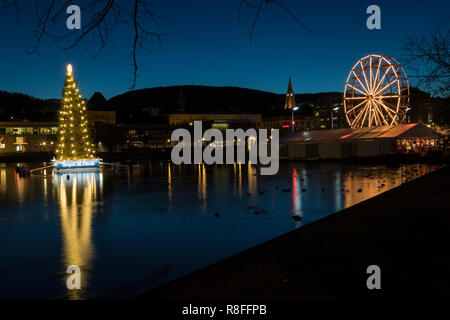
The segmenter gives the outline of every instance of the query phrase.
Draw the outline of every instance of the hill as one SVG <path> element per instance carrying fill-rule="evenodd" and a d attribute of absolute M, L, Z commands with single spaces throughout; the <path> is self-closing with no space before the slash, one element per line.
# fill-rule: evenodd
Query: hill
<path fill-rule="evenodd" d="M 260 113 L 264 116 L 276 115 L 284 112 L 285 95 L 250 89 L 236 87 L 188 86 L 157 87 L 127 92 L 123 94 L 111 98 L 108 102 L 109 107 L 118 111 L 118 117 L 121 118 L 128 113 L 140 112 L 143 110 L 153 109 L 158 109 L 163 113 L 187 112 L 194 113 L 212 112 L 221 113 Z M 313 105 L 322 104 L 320 105 L 331 104 L 342 101 L 342 93 L 333 92 L 329 93 L 305 94 L 296 94 L 296 102 Z"/>
<path fill-rule="evenodd" d="M 199 113 L 210 112 L 221 113 L 261 113 L 264 117 L 288 113 L 284 109 L 285 98 L 284 94 L 278 94 L 269 92 L 237 87 L 221 87 L 187 85 L 183 86 L 157 87 L 132 91 L 115 96 L 108 100 L 99 92 L 94 93 L 88 103 L 88 108 L 92 110 L 116 110 L 118 122 L 136 122 L 159 121 L 157 115 L 180 112 Z M 42 120 L 51 120 L 56 121 L 59 101 L 54 99 L 42 100 L 23 94 L 0 91 L 0 121 L 9 119 L 12 115 L 15 119 Z M 337 92 L 312 93 L 296 94 L 296 103 L 308 106 L 329 106 L 342 102 L 342 92 Z M 430 98 L 429 94 L 411 87 L 411 105 L 415 106 L 419 101 L 427 101 L 433 104 L 442 103 L 442 99 Z M 312 114 L 312 108 L 303 107 L 299 112 Z"/>
<path fill-rule="evenodd" d="M 235 87 L 222 87 L 200 86 L 187 85 L 187 86 L 158 87 L 127 92 L 112 98 L 108 102 L 110 106 L 118 110 L 132 106 L 137 109 L 148 108 L 152 107 L 161 109 L 166 113 L 171 113 L 179 111 L 198 113 L 203 112 L 253 112 L 258 113 L 274 109 L 284 103 L 283 96 L 268 92 Z"/>
<path fill-rule="evenodd" d="M 17 93 L 11 93 L 0 90 L 0 121 L 10 120 L 12 116 L 15 119 L 26 119 L 39 121 L 50 120 L 56 121 L 57 113 L 59 106 L 59 100 L 51 99 L 44 100 L 35 98 L 25 94 Z"/>

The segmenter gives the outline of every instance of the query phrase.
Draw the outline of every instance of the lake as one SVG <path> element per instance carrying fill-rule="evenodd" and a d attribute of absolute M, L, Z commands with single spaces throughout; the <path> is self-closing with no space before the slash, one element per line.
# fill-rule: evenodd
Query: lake
<path fill-rule="evenodd" d="M 149 162 L 135 168 L 116 173 L 111 170 L 95 173 L 55 174 L 49 169 L 21 179 L 15 171 L 16 164 L 0 164 L 0 299 L 63 299 L 118 298 L 128 297 L 164 283 L 348 207 L 437 169 L 438 165 L 412 164 L 390 167 L 382 165 L 367 166 L 338 163 L 300 162 L 280 162 L 280 172 L 274 176 L 258 176 L 255 166 L 238 164 L 214 166 L 194 165 L 173 165 L 168 162 Z M 82 290 L 68 290 L 66 286 L 68 265 L 77 265 L 81 268 Z M 301 221 L 293 220 L 292 215 L 301 216 Z M 37 168 L 43 164 L 28 164 Z"/>

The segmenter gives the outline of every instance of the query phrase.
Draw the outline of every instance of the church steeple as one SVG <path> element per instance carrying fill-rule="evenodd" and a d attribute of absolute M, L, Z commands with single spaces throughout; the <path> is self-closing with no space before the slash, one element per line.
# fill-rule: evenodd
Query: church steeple
<path fill-rule="evenodd" d="M 291 81 L 291 77 L 289 77 L 289 81 L 288 88 L 286 94 L 285 105 L 285 109 L 291 109 L 295 107 L 295 94 L 293 90 Z"/>

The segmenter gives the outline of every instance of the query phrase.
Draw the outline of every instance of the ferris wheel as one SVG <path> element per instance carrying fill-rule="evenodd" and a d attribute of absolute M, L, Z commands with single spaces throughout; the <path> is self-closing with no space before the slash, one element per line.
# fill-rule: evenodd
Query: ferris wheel
<path fill-rule="evenodd" d="M 394 58 L 375 54 L 371 54 L 359 60 L 354 66 L 350 72 L 345 85 L 344 98 L 344 109 L 346 118 L 349 126 L 353 128 L 377 126 L 385 125 L 390 126 L 398 124 L 405 119 L 408 109 L 410 96 L 408 80 L 403 68 Z"/>

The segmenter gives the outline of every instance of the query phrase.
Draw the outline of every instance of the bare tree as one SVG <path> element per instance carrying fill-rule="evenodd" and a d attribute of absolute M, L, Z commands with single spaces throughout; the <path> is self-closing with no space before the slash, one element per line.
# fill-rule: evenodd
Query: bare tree
<path fill-rule="evenodd" d="M 62 45 L 62 50 L 69 50 L 78 46 L 85 40 L 90 38 L 91 42 L 99 44 L 98 50 L 95 56 L 96 58 L 110 42 L 110 38 L 113 31 L 118 28 L 129 28 L 132 35 L 132 42 L 130 46 L 131 75 L 132 79 L 130 89 L 134 89 L 136 85 L 139 67 L 138 60 L 138 49 L 145 49 L 145 45 L 150 41 L 153 45 L 162 46 L 164 34 L 161 30 L 161 22 L 168 22 L 157 13 L 166 4 L 148 0 L 79 0 L 75 3 L 80 6 L 83 16 L 83 25 L 81 30 L 68 31 L 64 28 L 60 28 L 61 23 L 67 19 L 66 8 L 76 2 L 72 0 L 34 0 L 34 9 L 36 21 L 32 32 L 32 36 L 28 50 L 29 54 L 39 54 L 42 42 L 47 38 Z M 241 16 L 241 10 L 244 6 L 256 11 L 249 35 L 249 42 L 251 42 L 255 29 L 256 23 L 260 16 L 262 11 L 272 4 L 282 9 L 297 23 L 310 33 L 314 33 L 299 20 L 292 11 L 278 0 L 238 0 L 239 4 L 239 20 Z M 20 23 L 20 6 L 30 6 L 31 0 L 0 0 L 5 10 L 13 9 L 16 14 L 18 23 Z"/>
<path fill-rule="evenodd" d="M 418 86 L 422 87 L 437 96 L 448 97 L 450 92 L 450 56 L 449 52 L 450 38 L 450 17 L 447 17 L 443 22 L 438 24 L 431 30 L 423 35 L 412 37 L 405 43 L 404 50 L 406 53 L 405 61 L 411 70 L 415 70 L 416 74 L 408 77 L 415 78 Z"/>
<path fill-rule="evenodd" d="M 272 4 L 282 9 L 286 13 L 298 24 L 311 35 L 315 35 L 315 33 L 307 27 L 304 23 L 300 21 L 297 17 L 289 8 L 279 1 L 275 0 L 240 0 L 239 6 L 239 10 L 238 19 L 240 20 L 241 15 L 241 11 L 244 6 L 256 10 L 255 15 L 251 27 L 248 37 L 251 44 L 253 36 L 255 30 L 256 24 L 260 16 L 262 11 L 266 9 L 270 4 Z"/>

